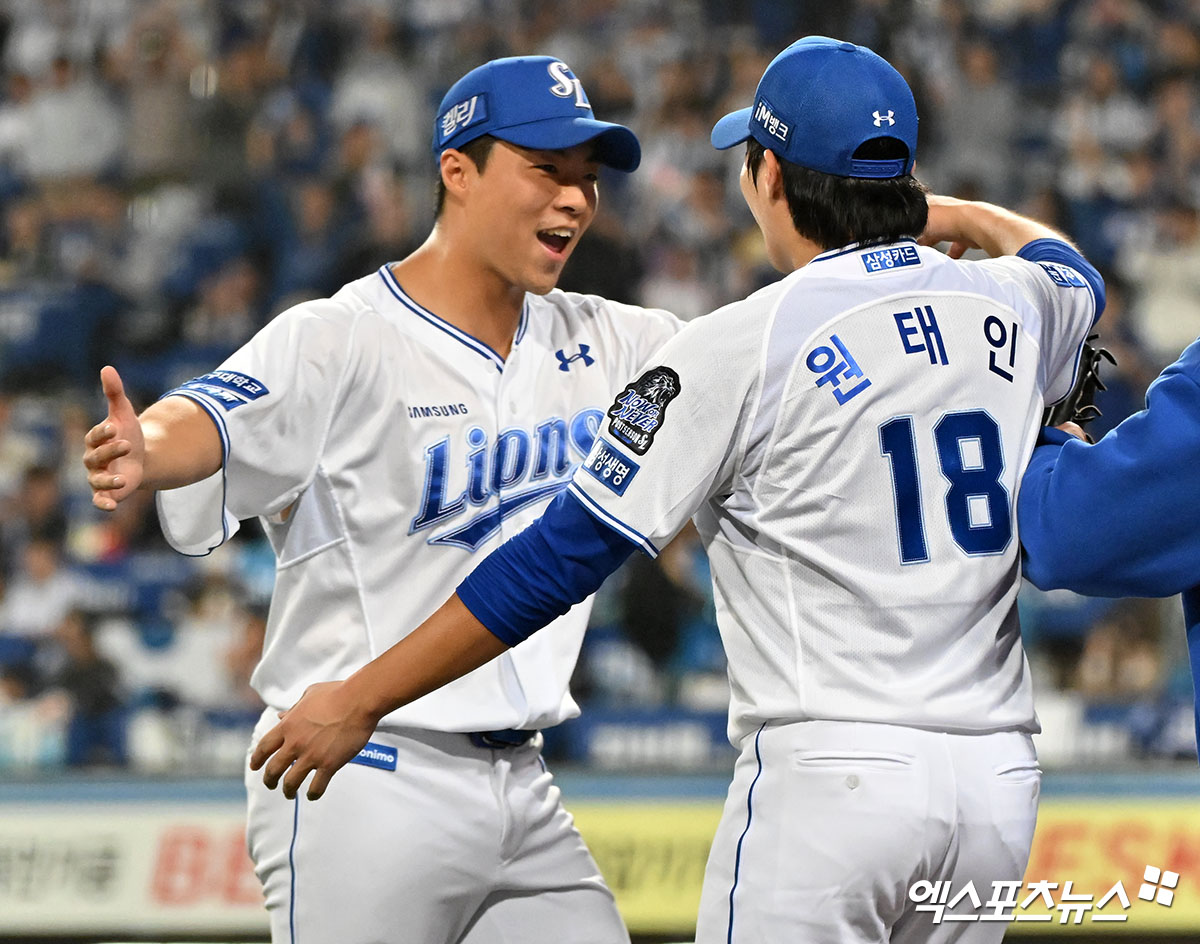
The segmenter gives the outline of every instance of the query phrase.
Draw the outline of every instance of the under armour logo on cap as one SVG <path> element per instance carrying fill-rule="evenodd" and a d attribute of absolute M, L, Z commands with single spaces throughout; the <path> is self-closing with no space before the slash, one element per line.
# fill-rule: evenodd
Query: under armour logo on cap
<path fill-rule="evenodd" d="M 852 178 L 891 179 L 911 173 L 916 155 L 918 119 L 914 97 L 901 73 L 869 49 L 826 37 L 810 36 L 797 41 L 775 57 L 764 72 L 755 93 L 754 106 L 733 111 L 715 124 L 710 140 L 717 149 L 727 149 L 752 138 L 786 162 L 827 174 Z M 857 157 L 860 146 L 884 138 L 895 139 L 907 153 L 893 144 L 879 152 L 893 155 L 886 158 Z"/>

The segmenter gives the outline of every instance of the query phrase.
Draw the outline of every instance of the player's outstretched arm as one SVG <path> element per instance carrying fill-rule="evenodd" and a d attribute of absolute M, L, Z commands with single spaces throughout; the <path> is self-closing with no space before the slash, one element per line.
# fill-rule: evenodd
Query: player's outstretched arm
<path fill-rule="evenodd" d="M 344 681 L 313 684 L 292 708 L 280 714 L 280 722 L 259 741 L 250 759 L 251 770 L 264 769 L 263 782 L 273 790 L 282 778 L 282 793 L 291 800 L 310 773 L 316 772 L 306 794 L 311 801 L 321 798 L 333 775 L 363 748 L 381 717 L 469 672 L 501 654 L 509 647 L 477 620 L 456 594 L 412 633 Z"/>
<path fill-rule="evenodd" d="M 139 416 L 126 395 L 118 372 L 110 365 L 101 370 L 101 382 L 108 406 L 108 415 L 85 435 L 83 462 L 93 494 L 93 505 L 109 512 L 139 487 L 157 489 L 178 487 L 202 480 L 220 469 L 222 462 L 222 447 L 219 435 L 212 421 L 196 403 L 181 397 L 169 397 L 154 404 Z"/>
<path fill-rule="evenodd" d="M 919 240 L 920 244 L 932 246 L 945 241 L 951 244 L 948 254 L 953 258 L 959 258 L 969 249 L 981 249 L 991 257 L 1016 254 L 1021 248 L 1038 239 L 1048 238 L 1067 242 L 1065 236 L 1048 226 L 995 205 L 976 201 L 968 201 L 946 196 L 930 194 L 927 199 L 929 210 L 927 225 Z"/>

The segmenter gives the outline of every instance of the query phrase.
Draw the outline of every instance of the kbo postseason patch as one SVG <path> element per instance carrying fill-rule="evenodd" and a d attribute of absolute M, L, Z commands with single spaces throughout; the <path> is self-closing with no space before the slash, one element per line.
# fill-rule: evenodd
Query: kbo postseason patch
<path fill-rule="evenodd" d="M 663 425 L 668 404 L 680 393 L 681 388 L 679 376 L 669 367 L 659 366 L 648 371 L 632 384 L 627 386 L 607 412 L 610 419 L 609 432 L 617 440 L 627 446 L 638 455 L 644 455 L 652 444 L 656 433 Z"/>

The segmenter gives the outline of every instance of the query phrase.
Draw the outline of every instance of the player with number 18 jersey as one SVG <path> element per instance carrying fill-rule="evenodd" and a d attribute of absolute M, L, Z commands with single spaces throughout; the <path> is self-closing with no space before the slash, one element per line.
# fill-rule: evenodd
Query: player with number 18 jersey
<path fill-rule="evenodd" d="M 768 718 L 862 720 L 966 732 L 1037 729 L 1015 608 L 1020 561 L 1012 514 L 1020 476 L 1033 448 L 1043 407 L 1069 391 L 1081 343 L 1096 314 L 1092 289 L 1066 264 L 1015 257 L 961 262 L 909 242 L 827 252 L 781 281 L 692 325 L 665 348 L 653 368 L 616 399 L 591 457 L 570 486 L 574 497 L 653 554 L 671 538 L 694 510 L 712 565 L 718 617 L 733 682 L 730 736 L 736 744 Z M 1065 247 L 1049 240 L 1022 249 L 1027 257 L 1055 259 Z"/>

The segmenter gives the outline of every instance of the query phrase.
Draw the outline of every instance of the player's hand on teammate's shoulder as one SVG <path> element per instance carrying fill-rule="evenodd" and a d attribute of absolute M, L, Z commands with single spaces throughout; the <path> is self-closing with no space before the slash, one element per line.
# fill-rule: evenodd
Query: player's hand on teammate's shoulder
<path fill-rule="evenodd" d="M 108 405 L 108 416 L 85 435 L 83 461 L 93 493 L 92 502 L 100 510 L 111 511 L 141 484 L 143 474 L 145 449 L 142 428 L 136 412 L 126 395 L 118 372 L 110 365 L 101 370 L 101 383 Z"/>
<path fill-rule="evenodd" d="M 272 790 L 282 781 L 282 793 L 289 799 L 294 798 L 310 773 L 316 771 L 307 791 L 308 800 L 317 800 L 323 795 L 334 773 L 356 756 L 368 741 L 375 728 L 376 720 L 365 713 L 344 682 L 324 682 L 309 686 L 300 700 L 290 709 L 280 714 L 280 722 L 259 741 L 250 758 L 251 770 L 263 769 L 263 783 Z"/>

